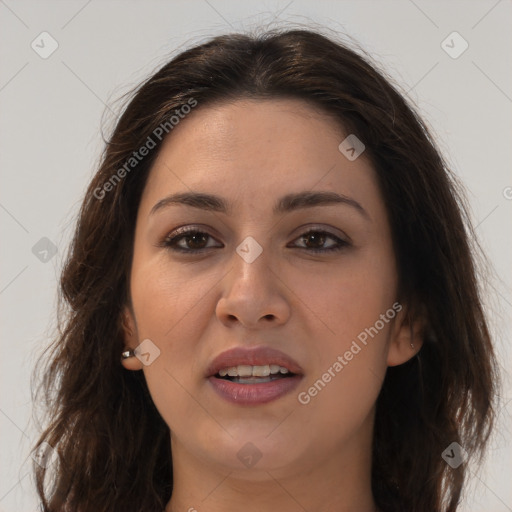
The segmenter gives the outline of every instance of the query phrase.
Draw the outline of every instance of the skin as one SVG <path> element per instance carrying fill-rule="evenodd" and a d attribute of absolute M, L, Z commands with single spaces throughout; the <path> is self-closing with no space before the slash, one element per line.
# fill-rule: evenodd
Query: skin
<path fill-rule="evenodd" d="M 277 511 L 377 511 L 371 492 L 371 448 L 375 404 L 387 367 L 404 363 L 421 349 L 421 322 L 406 323 L 406 304 L 306 406 L 298 401 L 298 393 L 311 387 L 364 330 L 373 325 L 397 300 L 397 273 L 388 218 L 371 163 L 364 154 L 350 162 L 337 148 L 347 135 L 334 120 L 303 101 L 292 99 L 242 100 L 198 108 L 176 127 L 161 149 L 144 190 L 137 217 L 130 288 L 132 304 L 125 310 L 125 347 L 135 349 L 143 339 L 151 339 L 161 354 L 146 367 L 135 356 L 122 362 L 127 370 L 143 370 L 154 402 L 171 431 L 175 491 L 165 511 Z M 235 405 L 218 396 L 205 377 L 206 368 L 215 356 L 234 346 L 273 346 L 294 358 L 305 371 L 298 389 L 272 402 L 253 406 Z M 368 217 L 344 203 L 310 207 L 274 216 L 271 209 L 278 199 L 292 192 L 321 191 L 341 193 L 360 203 Z M 152 206 L 171 193 L 192 191 L 220 195 L 233 206 L 229 215 L 181 205 L 171 205 L 151 215 Z M 179 226 L 196 226 L 210 236 L 197 242 L 182 239 L 179 245 L 188 249 L 212 247 L 200 254 L 180 254 L 158 244 Z M 300 236 L 310 228 L 325 230 L 352 244 L 337 252 L 315 254 L 307 249 L 335 246 L 336 239 L 313 240 Z M 235 250 L 248 235 L 254 238 L 264 250 L 256 260 L 248 264 Z M 242 464 L 236 453 L 250 441 L 263 457 L 249 469 Z"/>

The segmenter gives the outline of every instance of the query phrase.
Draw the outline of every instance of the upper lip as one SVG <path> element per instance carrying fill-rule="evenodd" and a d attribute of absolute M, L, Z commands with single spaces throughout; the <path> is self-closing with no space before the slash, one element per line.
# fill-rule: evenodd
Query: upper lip
<path fill-rule="evenodd" d="M 288 369 L 292 374 L 302 374 L 303 371 L 299 364 L 289 356 L 279 350 L 267 346 L 251 347 L 236 347 L 226 351 L 215 357 L 208 367 L 205 375 L 209 377 L 217 374 L 220 370 L 240 365 L 249 365 L 253 366 L 268 365 L 272 364 L 281 366 Z"/>

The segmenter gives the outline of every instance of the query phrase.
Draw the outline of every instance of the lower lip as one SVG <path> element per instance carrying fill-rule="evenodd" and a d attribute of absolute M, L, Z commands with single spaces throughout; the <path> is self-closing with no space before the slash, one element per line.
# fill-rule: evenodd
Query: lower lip
<path fill-rule="evenodd" d="M 240 405 L 257 405 L 267 403 L 277 399 L 289 393 L 298 386 L 302 376 L 296 375 L 292 377 L 282 378 L 268 382 L 256 384 L 241 384 L 212 376 L 208 379 L 216 392 L 222 397 L 228 401 Z"/>

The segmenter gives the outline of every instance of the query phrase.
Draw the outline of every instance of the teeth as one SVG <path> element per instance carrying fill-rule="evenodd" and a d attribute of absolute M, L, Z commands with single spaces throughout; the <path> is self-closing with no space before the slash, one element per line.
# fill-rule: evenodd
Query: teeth
<path fill-rule="evenodd" d="M 270 369 L 269 365 L 265 365 L 263 366 L 256 366 L 252 367 L 252 376 L 257 377 L 266 377 L 270 375 Z"/>
<path fill-rule="evenodd" d="M 289 373 L 289 369 L 273 364 L 271 365 L 254 366 L 248 365 L 240 365 L 223 369 L 219 371 L 219 375 L 222 377 L 228 376 L 233 377 L 267 377 L 272 374 L 285 374 Z"/>
<path fill-rule="evenodd" d="M 243 377 L 251 377 L 253 374 L 253 367 L 249 365 L 240 365 L 236 368 L 238 376 Z"/>

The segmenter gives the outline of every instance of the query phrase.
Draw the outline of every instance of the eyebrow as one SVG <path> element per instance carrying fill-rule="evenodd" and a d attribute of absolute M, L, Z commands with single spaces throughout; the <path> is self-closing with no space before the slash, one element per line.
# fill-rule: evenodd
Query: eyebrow
<path fill-rule="evenodd" d="M 329 191 L 303 191 L 303 192 L 287 194 L 278 200 L 273 209 L 273 215 L 286 213 L 305 208 L 338 204 L 350 206 L 357 210 L 360 214 L 368 220 L 371 220 L 369 215 L 359 202 L 349 197 Z M 170 195 L 158 201 L 151 209 L 150 215 L 156 214 L 156 212 L 173 205 L 183 205 L 203 210 L 227 214 L 231 216 L 232 210 L 231 205 L 223 198 L 215 195 L 197 192 L 184 192 Z"/>

